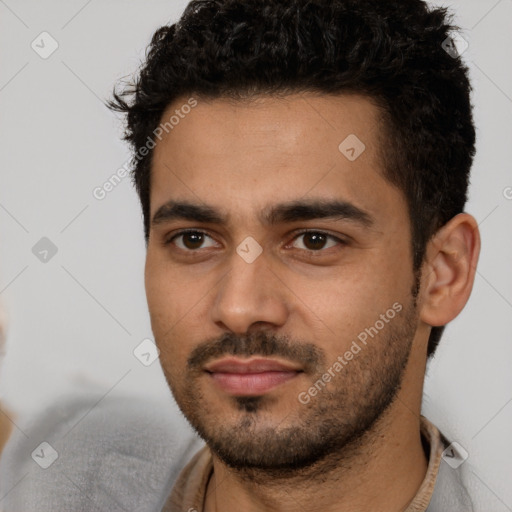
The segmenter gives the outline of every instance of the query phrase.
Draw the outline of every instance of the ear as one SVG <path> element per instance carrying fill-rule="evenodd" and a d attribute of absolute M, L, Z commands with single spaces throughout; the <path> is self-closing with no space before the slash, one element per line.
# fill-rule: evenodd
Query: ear
<path fill-rule="evenodd" d="M 443 326 L 455 318 L 461 311 L 467 302 L 473 286 L 480 249 L 480 235 L 476 220 L 470 214 L 462 213 L 454 217 L 440 229 L 427 245 L 425 261 L 423 265 L 420 316 L 421 320 L 431 326 Z"/>

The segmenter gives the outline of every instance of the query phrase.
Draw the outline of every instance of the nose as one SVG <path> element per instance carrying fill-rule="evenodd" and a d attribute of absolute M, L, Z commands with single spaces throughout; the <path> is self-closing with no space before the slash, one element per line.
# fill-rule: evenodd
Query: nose
<path fill-rule="evenodd" d="M 246 262 L 238 253 L 234 253 L 230 261 L 229 271 L 219 283 L 211 313 L 213 321 L 224 330 L 228 330 L 237 334 L 244 334 L 254 329 L 256 326 L 275 329 L 284 325 L 288 316 L 288 307 L 285 295 L 286 288 L 274 271 L 270 267 L 263 252 L 256 260 L 251 263 Z"/>

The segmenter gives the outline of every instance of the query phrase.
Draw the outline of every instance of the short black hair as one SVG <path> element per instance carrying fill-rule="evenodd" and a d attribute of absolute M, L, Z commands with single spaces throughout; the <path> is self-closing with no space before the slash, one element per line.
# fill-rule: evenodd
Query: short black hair
<path fill-rule="evenodd" d="M 114 87 L 113 98 L 106 103 L 112 110 L 126 114 L 125 138 L 133 149 L 133 179 L 142 204 L 146 241 L 150 230 L 150 194 L 152 149 L 143 157 L 138 151 L 152 138 L 166 108 L 177 99 L 187 95 L 212 99 L 225 97 L 240 100 L 254 96 L 308 92 L 333 95 L 354 93 L 366 96 L 378 106 L 382 117 L 381 150 L 385 177 L 403 192 L 408 204 L 412 230 L 413 267 L 417 280 L 427 243 L 440 227 L 463 210 L 466 201 L 470 170 L 475 151 L 475 134 L 470 97 L 471 88 L 466 67 L 450 42 L 456 27 L 451 24 L 451 15 L 446 8 L 434 8 L 419 0 L 192 0 L 177 23 L 161 27 L 154 33 L 143 64 L 134 78 L 119 91 Z M 444 327 L 432 327 L 427 354 L 434 354 Z"/>

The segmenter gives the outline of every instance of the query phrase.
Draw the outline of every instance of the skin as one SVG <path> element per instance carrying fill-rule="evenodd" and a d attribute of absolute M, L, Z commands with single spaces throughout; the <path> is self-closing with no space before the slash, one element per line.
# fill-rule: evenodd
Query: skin
<path fill-rule="evenodd" d="M 242 468 L 213 450 L 214 474 L 208 485 L 205 511 L 218 511 L 359 510 L 400 511 L 412 500 L 425 476 L 427 464 L 419 433 L 421 401 L 430 327 L 448 323 L 462 310 L 471 292 L 480 245 L 476 220 L 468 214 L 457 215 L 436 234 L 429 244 L 422 269 L 419 294 L 414 301 L 410 226 L 404 194 L 383 178 L 378 139 L 380 124 L 377 108 L 367 99 L 356 95 L 327 96 L 304 93 L 281 98 L 264 96 L 251 101 L 198 100 L 198 105 L 156 146 L 152 165 L 151 218 L 170 200 L 210 206 L 227 218 L 225 223 L 178 219 L 162 220 L 151 225 L 146 264 L 146 289 L 150 315 L 164 373 L 180 407 L 194 427 L 220 445 L 248 446 L 252 467 Z M 248 342 L 248 356 L 258 352 L 257 333 L 275 337 L 304 371 L 255 400 L 252 409 L 220 389 L 206 372 L 190 368 L 189 358 L 210 343 L 217 347 L 225 335 Z M 343 200 L 366 212 L 373 223 L 368 227 L 353 219 L 323 218 L 268 224 L 261 217 L 262 211 L 282 202 L 312 200 Z M 400 312 L 306 406 L 296 399 L 347 350 L 360 332 L 373 325 L 395 302 L 403 306 Z M 278 460 L 292 455 L 291 431 L 314 437 L 326 420 L 337 421 L 341 441 L 312 463 L 272 467 Z M 355 161 L 349 161 L 337 147 L 350 134 L 356 134 L 367 148 Z M 250 235 L 263 250 L 254 262 L 248 263 L 235 250 Z M 320 249 L 297 231 L 309 229 L 332 235 Z M 200 230 L 207 235 L 198 247 L 176 233 L 184 229 Z M 310 365 L 299 348 L 312 347 L 319 357 Z M 379 389 L 387 387 L 392 396 L 376 410 Z M 168 107 L 169 114 L 188 100 L 183 97 Z M 379 417 L 367 417 L 373 406 Z M 271 450 L 258 450 L 265 441 Z"/>

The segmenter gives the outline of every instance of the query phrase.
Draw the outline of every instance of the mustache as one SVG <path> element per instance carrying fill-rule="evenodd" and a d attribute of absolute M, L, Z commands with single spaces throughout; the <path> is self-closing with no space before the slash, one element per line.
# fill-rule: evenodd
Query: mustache
<path fill-rule="evenodd" d="M 239 356 L 244 357 L 259 356 L 268 357 L 277 356 L 299 364 L 303 367 L 305 372 L 316 372 L 325 365 L 325 358 L 320 350 L 314 344 L 294 341 L 285 336 L 280 336 L 264 331 L 260 331 L 244 335 L 237 335 L 233 333 L 225 333 L 221 337 L 206 341 L 197 346 L 191 353 L 187 361 L 188 370 L 202 371 L 202 367 L 211 360 L 225 356 Z"/>

